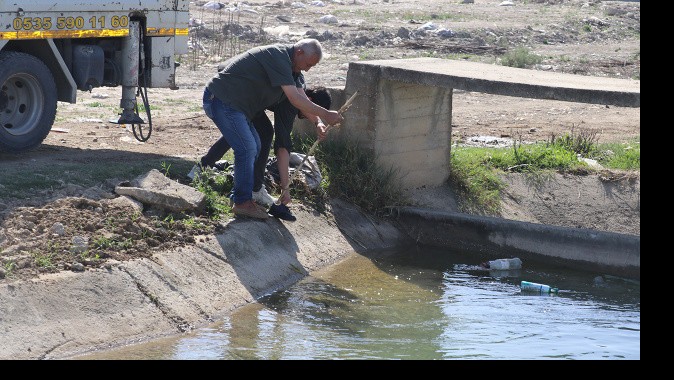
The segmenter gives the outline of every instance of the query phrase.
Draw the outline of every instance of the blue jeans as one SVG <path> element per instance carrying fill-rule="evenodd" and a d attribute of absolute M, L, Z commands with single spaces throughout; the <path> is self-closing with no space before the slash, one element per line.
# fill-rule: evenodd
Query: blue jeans
<path fill-rule="evenodd" d="M 222 102 L 218 98 L 213 96 L 209 90 L 205 88 L 203 99 L 203 107 L 207 116 L 212 119 L 234 152 L 234 184 L 231 197 L 235 204 L 240 204 L 252 199 L 254 176 L 254 163 L 261 150 L 261 143 L 259 135 L 251 123 L 243 113 Z"/>
<path fill-rule="evenodd" d="M 292 144 L 290 135 L 298 110 L 287 99 L 266 109 L 274 112 L 274 126 L 263 110 L 253 117 L 252 122 L 261 140 L 261 150 L 254 164 L 254 182 L 253 191 L 260 191 L 263 185 L 270 150 L 272 146 L 272 141 L 275 140 L 274 147 L 274 153 L 278 152 L 278 148 L 282 147 L 286 148 L 289 153 L 292 149 Z M 214 167 L 216 162 L 221 159 L 231 147 L 224 136 L 215 142 L 204 156 L 200 160 L 201 167 Z"/>

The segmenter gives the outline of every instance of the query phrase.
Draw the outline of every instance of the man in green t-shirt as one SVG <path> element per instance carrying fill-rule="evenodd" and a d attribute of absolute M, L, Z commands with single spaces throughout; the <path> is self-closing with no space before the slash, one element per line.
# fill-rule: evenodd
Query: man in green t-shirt
<path fill-rule="evenodd" d="M 264 219 L 269 218 L 266 210 L 256 205 L 252 200 L 254 174 L 254 162 L 260 152 L 261 146 L 260 138 L 251 121 L 260 112 L 286 99 L 311 121 L 318 125 L 324 121 L 330 126 L 339 123 L 344 119 L 338 112 L 326 109 L 312 102 L 306 95 L 303 88 L 303 71 L 307 71 L 318 63 L 322 57 L 322 48 L 319 41 L 312 39 L 303 39 L 291 45 L 270 45 L 253 48 L 225 62 L 224 67 L 208 82 L 204 91 L 203 106 L 208 117 L 212 119 L 234 151 L 234 184 L 231 197 L 234 203 L 233 211 L 235 215 Z M 283 162 L 284 157 L 278 157 L 279 165 L 287 168 L 288 162 Z M 319 139 L 325 138 L 325 126 L 319 134 Z M 289 184 L 281 182 L 282 190 L 287 191 Z"/>
<path fill-rule="evenodd" d="M 273 125 L 265 111 L 260 112 L 253 118 L 252 122 L 261 140 L 261 150 L 255 162 L 254 167 L 253 201 L 266 207 L 271 207 L 275 201 L 265 188 L 264 179 L 270 151 L 273 142 L 273 150 L 277 159 L 284 156 L 289 157 L 292 150 L 291 132 L 296 118 L 305 119 L 307 117 L 300 112 L 286 99 L 266 109 L 273 112 L 274 118 Z M 206 154 L 202 156 L 186 176 L 191 180 L 205 168 L 219 168 L 217 163 L 230 148 L 229 144 L 223 135 L 210 147 Z M 331 95 L 327 88 L 319 86 L 305 89 L 305 93 L 311 101 L 326 109 L 331 109 Z M 285 220 L 295 220 L 287 207 L 281 208 L 270 208 L 270 214 Z M 278 183 L 289 183 L 289 168 L 278 168 Z M 316 132 L 319 139 L 324 137 L 325 127 L 320 120 L 316 126 Z M 284 206 L 291 202 L 288 192 L 284 192 L 280 197 L 279 201 Z M 284 211 L 279 215 L 277 211 Z"/>

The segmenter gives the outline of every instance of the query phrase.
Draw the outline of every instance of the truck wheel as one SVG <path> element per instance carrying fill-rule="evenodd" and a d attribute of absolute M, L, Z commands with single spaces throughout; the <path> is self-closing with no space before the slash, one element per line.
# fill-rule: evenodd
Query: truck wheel
<path fill-rule="evenodd" d="M 30 54 L 9 51 L 0 53 L 0 151 L 16 153 L 33 148 L 41 144 L 50 131 L 55 118 L 57 103 L 57 91 L 55 81 L 49 69 L 41 60 Z"/>

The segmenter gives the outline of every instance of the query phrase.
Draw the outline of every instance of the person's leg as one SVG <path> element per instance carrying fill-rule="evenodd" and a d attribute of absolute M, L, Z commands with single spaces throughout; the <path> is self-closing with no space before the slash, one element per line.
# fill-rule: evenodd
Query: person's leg
<path fill-rule="evenodd" d="M 290 203 L 291 199 L 289 190 L 290 182 L 289 170 L 290 152 L 286 148 L 282 147 L 278 147 L 275 152 L 277 158 L 281 189 L 282 193 L 280 197 L 280 201 L 283 205 Z M 300 168 L 295 169 L 300 171 Z"/>
<path fill-rule="evenodd" d="M 218 98 L 213 98 L 211 106 L 212 118 L 214 122 L 234 151 L 234 184 L 232 192 L 232 199 L 236 205 L 249 202 L 252 198 L 253 176 L 253 168 L 255 160 L 259 153 L 260 147 L 260 140 L 258 135 L 252 125 L 246 118 L 244 114 L 221 102 Z"/>
<path fill-rule="evenodd" d="M 275 119 L 274 124 L 275 137 L 274 144 L 274 150 L 277 157 L 279 172 L 281 183 L 281 187 L 285 189 L 282 196 L 281 203 L 286 204 L 290 202 L 289 189 L 289 155 L 292 149 L 291 134 L 294 121 L 299 111 L 287 100 L 278 104 L 274 110 Z"/>
<path fill-rule="evenodd" d="M 230 145 L 224 136 L 223 136 L 213 144 L 207 153 L 200 160 L 201 168 L 209 167 L 213 167 L 218 160 L 221 159 L 230 147 Z M 213 98 L 210 91 L 206 88 L 204 91 L 203 100 L 203 107 L 206 114 L 213 121 L 212 106 Z"/>
<path fill-rule="evenodd" d="M 274 134 L 274 129 L 271 122 L 264 111 L 262 111 L 253 118 L 252 123 L 260 138 L 261 146 L 260 152 L 254 164 L 254 178 L 253 191 L 256 192 L 262 189 L 264 180 L 264 176 Z"/>
<path fill-rule="evenodd" d="M 216 162 L 221 159 L 224 155 L 230 148 L 229 144 L 224 136 L 223 136 L 214 143 L 206 154 L 200 160 L 200 164 L 202 168 L 210 167 L 214 167 Z"/>

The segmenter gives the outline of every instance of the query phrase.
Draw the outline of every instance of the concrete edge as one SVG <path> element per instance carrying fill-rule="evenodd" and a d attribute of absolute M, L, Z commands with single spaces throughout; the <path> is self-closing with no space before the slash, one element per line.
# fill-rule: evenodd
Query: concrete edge
<path fill-rule="evenodd" d="M 640 280 L 640 236 L 607 232 L 589 229 L 561 227 L 483 216 L 478 216 L 454 212 L 440 211 L 416 207 L 398 207 L 388 210 L 398 221 L 400 226 L 418 243 L 429 246 L 486 252 L 498 251 L 502 256 L 539 257 L 548 258 L 564 266 L 582 270 L 595 271 Z"/>

